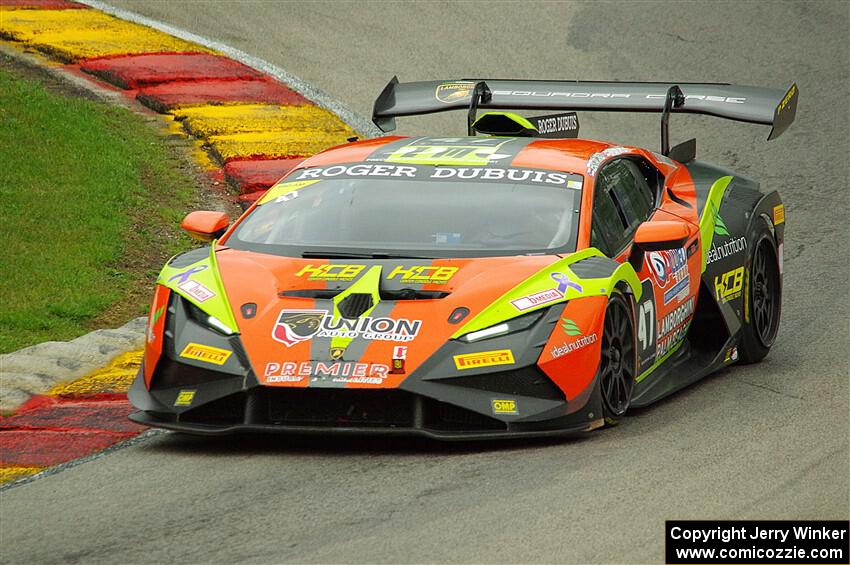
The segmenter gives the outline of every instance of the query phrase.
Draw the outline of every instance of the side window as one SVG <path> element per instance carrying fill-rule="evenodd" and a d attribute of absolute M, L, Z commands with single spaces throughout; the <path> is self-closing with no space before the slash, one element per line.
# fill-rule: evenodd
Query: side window
<path fill-rule="evenodd" d="M 611 192 L 611 186 L 603 182 L 601 175 L 597 180 L 593 204 L 593 216 L 591 228 L 591 245 L 597 248 L 610 257 L 620 250 L 625 240 L 625 226 L 614 202 Z"/>
<path fill-rule="evenodd" d="M 591 244 L 597 247 L 608 255 L 613 256 L 623 249 L 640 223 L 648 219 L 653 210 L 655 196 L 653 190 L 647 182 L 644 174 L 635 163 L 627 159 L 618 159 L 605 164 L 598 174 L 594 196 L 593 217 L 591 236 Z"/>

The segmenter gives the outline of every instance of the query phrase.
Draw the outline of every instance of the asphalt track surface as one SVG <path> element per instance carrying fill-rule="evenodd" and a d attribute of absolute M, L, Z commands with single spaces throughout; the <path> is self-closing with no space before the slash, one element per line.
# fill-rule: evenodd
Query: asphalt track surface
<path fill-rule="evenodd" d="M 782 191 L 787 210 L 786 276 L 782 330 L 773 351 L 761 365 L 728 369 L 627 419 L 622 425 L 577 439 L 451 446 L 419 441 L 292 440 L 278 437 L 214 440 L 163 434 L 54 475 L 2 492 L 2 563 L 66 561 L 95 562 L 662 562 L 664 519 L 848 519 L 848 449 L 848 305 L 848 106 L 850 22 L 848 3 L 527 4 L 198 3 L 127 0 L 121 6 L 226 43 L 278 65 L 325 90 L 365 115 L 374 98 L 393 73 L 405 80 L 472 76 L 584 79 L 714 81 L 784 87 L 796 80 L 801 91 L 797 123 L 780 139 L 766 144 L 767 129 L 710 118 L 673 116 L 673 137 L 698 136 L 700 158 L 728 166 Z M 658 146 L 658 116 L 583 116 L 582 136 Z M 464 114 L 402 121 L 401 133 L 464 134 Z"/>

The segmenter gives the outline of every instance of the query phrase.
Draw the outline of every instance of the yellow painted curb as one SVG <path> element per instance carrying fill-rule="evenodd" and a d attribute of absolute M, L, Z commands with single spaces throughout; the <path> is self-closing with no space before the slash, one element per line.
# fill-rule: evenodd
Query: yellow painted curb
<path fill-rule="evenodd" d="M 29 467 L 12 466 L 8 467 L 0 467 L 0 484 L 2 484 L 35 474 L 43 470 L 45 467 Z"/>
<path fill-rule="evenodd" d="M 183 120 L 184 128 L 190 133 L 199 137 L 205 137 L 255 132 L 289 132 L 293 130 L 322 130 L 329 133 L 336 133 L 345 139 L 356 134 L 334 114 L 322 108 L 311 105 L 289 106 L 258 104 L 243 104 L 241 105 L 210 105 L 176 109 L 173 113 L 178 120 Z"/>
<path fill-rule="evenodd" d="M 213 136 L 208 139 L 212 153 L 223 162 L 233 159 L 254 157 L 275 158 L 285 158 L 309 156 L 331 147 L 346 143 L 346 134 L 332 134 L 319 130 L 293 130 L 284 132 L 258 132 L 217 136 Z"/>
<path fill-rule="evenodd" d="M 62 384 L 53 387 L 47 394 L 51 396 L 88 395 L 105 392 L 123 393 L 127 392 L 140 367 L 143 352 L 139 350 L 125 353 L 118 356 L 106 367 L 95 371 L 70 383 Z"/>
<path fill-rule="evenodd" d="M 116 18 L 95 10 L 18 10 L 5 12 L 0 20 L 0 37 L 22 42 L 28 47 L 47 53 L 65 62 L 72 62 L 88 58 L 113 55 L 171 51 L 214 52 L 199 45 L 182 40 L 152 29 Z"/>

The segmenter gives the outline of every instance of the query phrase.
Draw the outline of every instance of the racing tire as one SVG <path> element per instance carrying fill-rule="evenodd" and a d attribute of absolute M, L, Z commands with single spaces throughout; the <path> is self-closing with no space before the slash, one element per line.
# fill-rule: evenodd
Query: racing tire
<path fill-rule="evenodd" d="M 604 319 L 600 355 L 599 382 L 605 419 L 608 424 L 615 424 L 617 419 L 623 416 L 629 408 L 637 374 L 637 363 L 634 324 L 629 303 L 620 291 L 614 291 L 609 300 Z"/>
<path fill-rule="evenodd" d="M 761 361 L 768 353 L 775 341 L 778 332 L 781 314 L 781 301 L 782 289 L 775 240 L 765 225 L 755 239 L 745 278 L 745 313 L 739 352 L 739 363 L 749 364 Z"/>

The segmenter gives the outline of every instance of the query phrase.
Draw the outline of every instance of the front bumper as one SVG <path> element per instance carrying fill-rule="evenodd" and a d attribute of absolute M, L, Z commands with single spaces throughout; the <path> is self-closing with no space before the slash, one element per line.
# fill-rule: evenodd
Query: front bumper
<path fill-rule="evenodd" d="M 491 439 L 524 436 L 543 436 L 576 433 L 601 426 L 602 408 L 595 383 L 584 396 L 567 401 L 563 393 L 535 364 L 564 306 L 550 308 L 542 319 L 527 331 L 496 337 L 472 345 L 450 340 L 402 382 L 399 388 L 330 388 L 320 381 L 308 387 L 266 386 L 258 383 L 238 336 L 221 337 L 191 321 L 181 301 L 172 301 L 162 356 L 158 359 L 149 389 L 144 382 L 144 365 L 128 393 L 130 402 L 141 411 L 130 416 L 133 421 L 146 425 L 198 434 L 224 434 L 255 431 L 300 434 L 417 435 L 446 440 Z M 458 370 L 453 359 L 458 354 L 505 349 L 515 352 L 516 362 L 500 371 L 489 367 Z M 183 357 L 178 352 L 192 340 L 235 352 L 221 367 Z"/>
<path fill-rule="evenodd" d="M 246 432 L 269 432 L 302 435 L 418 436 L 442 440 L 476 440 L 565 435 L 592 430 L 602 425 L 601 408 L 593 397 L 581 409 L 567 415 L 565 400 L 551 418 L 532 421 L 520 421 L 509 416 L 486 415 L 447 401 L 400 389 L 339 389 L 268 387 L 260 385 L 228 394 L 183 410 L 167 407 L 146 389 L 142 378 L 137 378 L 129 393 L 130 401 L 141 410 L 130 415 L 132 421 L 149 426 L 201 435 L 223 435 Z M 488 398 L 495 394 L 487 391 L 472 391 L 468 390 L 458 391 L 459 397 L 477 393 Z M 198 388 L 198 395 L 203 398 L 203 385 Z M 220 382 L 212 386 L 218 388 L 226 383 Z M 522 406 L 522 396 L 517 402 Z"/>

